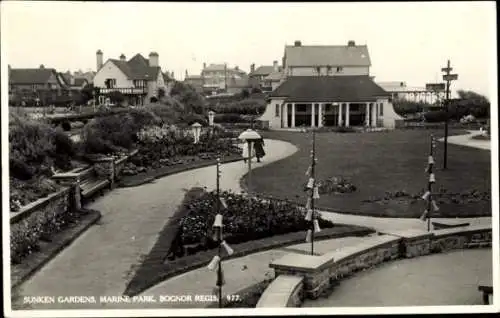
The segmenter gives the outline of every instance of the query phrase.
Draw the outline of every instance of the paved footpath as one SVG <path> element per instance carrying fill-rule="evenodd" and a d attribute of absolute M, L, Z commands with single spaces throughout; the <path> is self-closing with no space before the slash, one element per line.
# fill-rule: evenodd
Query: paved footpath
<path fill-rule="evenodd" d="M 140 262 L 142 257 L 148 254 L 156 241 L 161 230 L 183 199 L 184 191 L 194 186 L 206 186 L 209 190 L 215 187 L 216 170 L 213 166 L 193 170 L 165 177 L 138 187 L 116 189 L 99 198 L 87 207 L 98 210 L 103 214 L 99 223 L 91 227 L 33 276 L 19 287 L 18 293 L 23 296 L 32 296 L 37 295 L 52 296 L 79 295 L 83 296 L 100 295 L 121 295 L 132 275 L 132 267 Z M 247 165 L 241 161 L 221 165 L 221 188 L 240 192 L 239 180 L 247 171 Z M 299 149 L 289 143 L 275 140 L 266 140 L 267 155 L 261 163 L 253 162 L 253 167 L 259 167 L 292 155 Z M 40 304 L 39 309 L 48 307 Z M 68 308 L 62 304 L 60 308 Z"/>
<path fill-rule="evenodd" d="M 481 135 L 481 132 L 477 130 L 469 130 L 467 135 L 448 136 L 448 141 L 449 143 L 459 145 L 471 147 L 487 150 L 491 150 L 491 141 L 487 140 L 480 140 L 472 139 L 473 136 Z M 439 141 L 443 142 L 445 138 L 440 138 Z"/>
<path fill-rule="evenodd" d="M 213 189 L 215 185 L 215 170 L 212 166 L 173 175 L 159 179 L 153 183 L 131 188 L 120 188 L 99 199 L 89 207 L 101 211 L 103 216 L 100 224 L 92 227 L 30 279 L 21 286 L 20 295 L 121 295 L 132 274 L 131 267 L 140 262 L 141 256 L 148 253 L 157 239 L 158 234 L 183 198 L 183 190 L 198 185 Z M 305 243 L 258 253 L 222 262 L 227 280 L 223 294 L 232 294 L 252 284 L 273 276 L 268 264 L 273 260 L 291 252 L 306 253 L 310 245 Z M 203 267 L 166 280 L 145 291 L 142 295 L 190 295 L 211 294 L 215 283 L 216 275 Z M 402 230 L 411 228 L 426 229 L 426 223 L 416 219 L 380 218 L 321 212 L 324 217 L 338 223 L 354 224 L 372 227 L 379 231 Z M 222 165 L 221 188 L 240 192 L 239 180 L 247 171 L 247 165 L 241 161 Z M 252 167 L 259 167 L 291 155 L 297 151 L 296 147 L 286 142 L 274 140 L 266 140 L 267 155 L 262 163 L 255 163 Z M 322 253 L 357 243 L 368 238 L 348 237 L 322 241 L 315 244 L 315 251 Z M 174 302 L 161 304 L 119 305 L 103 305 L 99 308 L 155 308 L 204 307 L 208 303 L 196 302 Z M 491 224 L 491 217 L 469 219 L 470 224 Z M 50 308 L 89 308 L 88 304 L 71 306 L 53 304 Z M 47 308 L 44 304 L 31 307 L 38 309 Z"/>

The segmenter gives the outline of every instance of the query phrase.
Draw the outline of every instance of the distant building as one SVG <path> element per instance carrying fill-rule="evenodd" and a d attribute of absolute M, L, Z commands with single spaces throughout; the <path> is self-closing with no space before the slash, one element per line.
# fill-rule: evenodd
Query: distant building
<path fill-rule="evenodd" d="M 410 87 L 404 82 L 399 82 L 393 81 L 391 82 L 377 82 L 377 86 L 378 85 L 391 94 L 392 100 L 400 100 L 402 99 L 410 101 L 421 102 L 432 104 L 444 98 L 444 90 L 437 91 L 433 91 L 424 87 Z"/>
<path fill-rule="evenodd" d="M 211 64 L 207 66 L 204 62 L 203 68 L 200 74 L 203 80 L 203 86 L 205 93 L 211 94 L 215 92 L 221 92 L 236 93 L 240 92 L 244 89 L 249 87 L 247 74 L 237 66 L 233 68 L 229 67 L 225 64 Z"/>
<path fill-rule="evenodd" d="M 29 104 L 36 105 L 48 105 L 54 103 L 58 98 L 68 96 L 68 88 L 62 75 L 53 68 L 47 68 L 42 64 L 39 68 L 19 69 L 9 67 L 8 71 L 9 89 L 9 103 L 15 105 Z"/>
<path fill-rule="evenodd" d="M 345 45 L 320 45 L 304 46 L 299 40 L 292 46 L 285 46 L 284 55 L 282 60 L 283 70 L 281 78 L 269 96 L 269 102 L 261 120 L 268 120 L 271 128 L 339 126 L 384 127 L 395 128 L 395 120 L 402 118 L 396 114 L 390 101 L 391 94 L 375 83 L 370 75 L 371 62 L 367 45 L 356 45 L 354 41 L 350 41 Z M 276 73 L 268 79 L 277 80 L 280 76 Z"/>
<path fill-rule="evenodd" d="M 258 88 L 264 91 L 270 91 L 272 90 L 269 78 L 266 82 L 266 78 L 273 73 L 280 72 L 282 70 L 277 61 L 273 61 L 273 65 L 268 65 L 260 66 L 255 70 L 255 64 L 251 64 L 251 71 L 249 74 L 249 83 L 252 88 Z"/>
<path fill-rule="evenodd" d="M 106 97 L 106 95 L 114 91 L 119 91 L 125 96 L 128 103 L 134 105 L 141 105 L 150 101 L 153 97 L 157 98 L 161 89 L 169 96 L 172 81 L 167 73 L 163 73 L 159 65 L 159 57 L 157 53 L 153 52 L 149 53 L 149 59 L 144 58 L 141 54 L 137 54 L 127 61 L 125 55 L 122 54 L 119 59 L 109 59 L 103 64 L 103 54 L 99 49 L 96 54 L 97 64 L 97 72 L 93 80 L 94 87 L 98 87 L 100 91 L 99 103 L 103 103 Z"/>

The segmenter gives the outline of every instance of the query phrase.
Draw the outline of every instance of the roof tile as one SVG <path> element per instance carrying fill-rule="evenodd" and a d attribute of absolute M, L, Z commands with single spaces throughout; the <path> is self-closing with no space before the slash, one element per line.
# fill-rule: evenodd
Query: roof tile
<path fill-rule="evenodd" d="M 335 66 L 371 66 L 367 45 L 346 46 L 344 45 L 338 46 L 285 46 L 286 66 L 293 66 L 328 65 Z"/>
<path fill-rule="evenodd" d="M 323 101 L 327 102 L 368 101 L 372 100 L 377 97 L 391 96 L 379 86 L 368 76 L 322 76 L 318 77 L 312 76 L 297 76 L 295 77 L 290 77 L 275 90 L 270 95 L 270 97 L 286 97 L 288 101 L 305 102 Z"/>

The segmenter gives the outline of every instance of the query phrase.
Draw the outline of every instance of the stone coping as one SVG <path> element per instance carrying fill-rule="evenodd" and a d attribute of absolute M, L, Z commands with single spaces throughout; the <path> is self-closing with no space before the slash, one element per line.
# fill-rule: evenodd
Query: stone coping
<path fill-rule="evenodd" d="M 345 247 L 339 250 L 326 253 L 323 256 L 324 259 L 330 259 L 332 262 L 337 263 L 349 258 L 354 257 L 367 251 L 375 249 L 383 245 L 386 245 L 392 243 L 399 243 L 402 238 L 390 235 L 379 235 L 381 236 L 370 237 L 370 239 L 359 243 L 355 245 Z"/>
<path fill-rule="evenodd" d="M 256 306 L 257 307 L 287 307 L 292 296 L 297 290 L 303 282 L 303 277 L 298 276 L 286 275 L 280 275 L 269 285 L 261 296 Z"/>
<path fill-rule="evenodd" d="M 60 190 L 47 196 L 48 197 L 41 198 L 26 205 L 22 207 L 19 211 L 10 213 L 10 224 L 14 224 L 26 218 L 39 209 L 50 203 L 50 201 L 57 199 L 65 195 L 70 191 L 71 187 L 65 187 Z"/>
<path fill-rule="evenodd" d="M 475 232 L 487 232 L 492 230 L 492 229 L 491 225 L 468 225 L 470 226 L 459 227 L 446 229 L 434 230 L 430 233 L 432 233 L 437 237 L 442 237 L 451 235 L 455 235 L 464 233 Z"/>
<path fill-rule="evenodd" d="M 384 248 L 396 244 L 398 245 L 408 243 L 408 238 L 420 238 L 427 237 L 431 240 L 451 236 L 461 236 L 473 233 L 487 233 L 492 231 L 492 225 L 473 225 L 475 226 L 459 227 L 446 229 L 436 230 L 429 232 L 419 230 L 395 231 L 391 234 L 387 234 L 371 237 L 365 241 L 353 246 L 348 246 L 338 250 L 329 252 L 321 256 L 317 256 L 293 254 L 288 254 L 281 258 L 271 263 L 270 267 L 275 269 L 285 269 L 285 273 L 280 274 L 268 287 L 262 295 L 257 307 L 283 307 L 290 306 L 288 300 L 304 291 L 304 285 L 297 283 L 303 280 L 305 271 L 310 275 L 317 275 L 321 279 L 322 272 L 328 266 L 338 264 L 346 260 L 379 248 Z M 418 253 L 414 256 L 426 255 L 430 253 Z M 400 249 L 398 258 L 404 257 Z M 297 279 L 293 281 L 291 277 L 296 275 Z M 293 285 L 302 290 L 292 289 Z M 468 248 L 465 244 L 463 247 Z"/>
<path fill-rule="evenodd" d="M 88 166 L 84 168 L 77 168 L 81 170 L 77 172 L 72 171 L 54 174 L 51 178 L 56 180 L 59 179 L 76 178 L 91 172 L 93 169 L 93 167 L 92 166 Z"/>
<path fill-rule="evenodd" d="M 289 269 L 292 268 L 297 271 L 304 272 L 315 272 L 323 268 L 333 264 L 333 259 L 328 259 L 322 256 L 311 255 L 307 255 L 295 253 L 289 253 L 278 259 L 271 262 L 270 267 L 276 269 L 280 269 L 285 268 Z"/>
<path fill-rule="evenodd" d="M 406 230 L 402 230 L 388 231 L 380 232 L 387 235 L 390 235 L 407 239 L 429 238 L 434 235 L 430 232 L 418 229 L 410 229 Z"/>

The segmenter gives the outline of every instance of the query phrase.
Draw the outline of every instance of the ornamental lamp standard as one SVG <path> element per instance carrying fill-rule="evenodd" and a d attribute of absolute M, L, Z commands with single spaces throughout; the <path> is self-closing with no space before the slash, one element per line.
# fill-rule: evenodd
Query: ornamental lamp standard
<path fill-rule="evenodd" d="M 196 122 L 191 126 L 192 128 L 192 130 L 194 138 L 194 144 L 196 144 L 198 143 L 200 139 L 201 129 L 202 125 L 197 122 Z"/>
<path fill-rule="evenodd" d="M 213 111 L 211 110 L 208 112 L 209 126 L 213 127 L 211 126 L 214 126 L 214 117 L 216 113 Z"/>
<path fill-rule="evenodd" d="M 241 133 L 238 138 L 239 139 L 247 142 L 248 150 L 248 170 L 247 187 L 247 191 L 249 195 L 251 192 L 251 169 L 252 147 L 252 142 L 259 140 L 262 138 L 257 132 L 251 129 L 247 129 L 247 130 Z"/>

